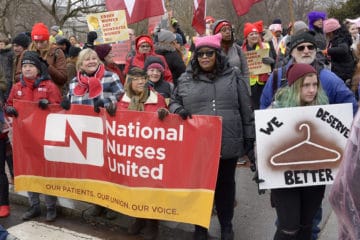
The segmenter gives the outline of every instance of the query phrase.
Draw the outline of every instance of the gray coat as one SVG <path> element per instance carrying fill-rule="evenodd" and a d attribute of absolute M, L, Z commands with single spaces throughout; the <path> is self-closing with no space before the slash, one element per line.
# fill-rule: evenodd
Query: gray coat
<path fill-rule="evenodd" d="M 200 73 L 198 79 L 193 79 L 193 75 L 191 65 L 189 65 L 187 71 L 180 76 L 178 84 L 170 101 L 169 108 L 171 112 L 176 112 L 179 108 L 183 107 L 188 110 L 191 114 L 221 116 L 222 118 L 222 135 L 221 158 L 226 159 L 239 157 L 244 155 L 244 139 L 255 139 L 254 114 L 251 105 L 251 100 L 245 81 L 242 77 L 239 68 L 226 66 L 220 75 L 216 76 L 214 80 L 210 80 L 205 74 Z"/>

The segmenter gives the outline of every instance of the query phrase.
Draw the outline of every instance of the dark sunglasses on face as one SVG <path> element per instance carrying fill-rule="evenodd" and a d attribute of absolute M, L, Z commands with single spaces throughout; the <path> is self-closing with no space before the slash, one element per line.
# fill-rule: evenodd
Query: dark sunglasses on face
<path fill-rule="evenodd" d="M 209 58 L 212 57 L 215 53 L 215 51 L 212 51 L 200 52 L 201 51 L 197 52 L 197 57 L 199 58 L 203 58 L 205 56 Z"/>
<path fill-rule="evenodd" d="M 295 48 L 299 51 L 304 51 L 305 50 L 305 46 L 308 50 L 314 50 L 315 48 L 315 46 L 313 45 L 301 45 L 303 46 L 299 46 Z"/>

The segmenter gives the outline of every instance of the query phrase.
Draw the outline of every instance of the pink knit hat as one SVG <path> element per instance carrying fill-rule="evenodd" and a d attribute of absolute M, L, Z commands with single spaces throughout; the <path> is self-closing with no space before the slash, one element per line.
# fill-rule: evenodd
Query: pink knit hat
<path fill-rule="evenodd" d="M 199 37 L 197 37 L 194 39 L 195 43 L 195 48 L 198 49 L 202 47 L 209 47 L 217 49 L 219 49 L 221 48 L 221 44 L 220 44 L 222 37 L 221 33 L 217 33 L 219 34 L 214 35 Z"/>
<path fill-rule="evenodd" d="M 334 18 L 330 18 L 325 20 L 324 19 L 323 26 L 323 30 L 325 34 L 328 33 L 332 32 L 340 28 L 341 26 L 338 20 Z"/>

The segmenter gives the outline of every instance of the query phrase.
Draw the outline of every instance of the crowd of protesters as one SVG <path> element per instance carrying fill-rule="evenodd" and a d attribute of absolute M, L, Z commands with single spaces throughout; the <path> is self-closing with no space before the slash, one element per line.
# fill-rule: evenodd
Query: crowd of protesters
<path fill-rule="evenodd" d="M 344 103 L 352 103 L 354 116 L 358 108 L 360 76 L 360 19 L 348 19 L 342 23 L 334 18 L 328 18 L 324 12 L 313 11 L 308 13 L 307 19 L 300 19 L 284 28 L 280 19 L 276 19 L 267 26 L 261 21 L 244 23 L 242 39 L 237 39 L 231 20 L 210 18 L 211 32 L 207 35 L 187 39 L 178 21 L 174 17 L 170 20 L 168 29 L 156 29 L 152 34 L 138 33 L 136 38 L 134 30 L 129 29 L 129 38 L 131 45 L 124 64 L 115 63 L 111 44 L 94 45 L 97 32 L 89 32 L 85 44 L 80 43 L 75 35 L 65 36 L 59 26 L 48 27 L 43 23 L 36 23 L 29 32 L 19 33 L 11 39 L 0 37 L 0 82 L 1 126 L 5 125 L 5 117 L 17 117 L 18 112 L 13 105 L 13 99 L 35 101 L 44 110 L 51 104 L 60 104 L 66 111 L 74 104 L 92 105 L 97 113 L 103 107 L 109 115 L 114 116 L 118 110 L 146 111 L 157 112 L 160 120 L 164 121 L 169 113 L 177 114 L 185 121 L 194 114 L 222 116 L 222 133 L 221 152 L 214 201 L 221 229 L 221 240 L 237 239 L 234 233 L 232 219 L 234 214 L 235 194 L 235 171 L 240 159 L 247 156 L 251 170 L 256 171 L 254 148 L 256 141 L 255 136 L 254 109 L 261 109 Z M 297 187 L 271 190 L 272 205 L 277 213 L 275 240 L 317 240 L 318 224 L 321 219 L 321 205 L 325 190 L 324 185 L 313 187 Z M 331 202 L 340 219 L 339 223 L 342 236 L 352 236 L 344 239 L 360 239 L 360 211 L 356 208 L 360 203 L 360 195 L 356 185 L 359 174 L 357 166 L 359 157 L 358 124 L 356 121 L 352 135 L 352 152 L 348 149 L 340 172 L 342 177 L 337 179 L 331 195 Z M 6 217 L 10 215 L 9 181 L 5 171 L 5 164 L 9 167 L 13 179 L 11 149 L 12 130 L 0 134 L 0 217 Z M 158 232 L 158 220 L 135 218 L 127 230 L 131 234 L 137 234 L 143 231 L 143 239 L 156 239 Z M 270 69 L 268 73 L 250 74 L 245 52 L 267 48 L 269 54 L 261 60 Z M 29 220 L 41 215 L 39 193 L 28 192 L 30 207 L 22 216 L 22 220 Z M 46 221 L 53 221 L 57 219 L 56 207 L 57 197 L 45 195 Z M 109 219 L 116 218 L 116 212 L 94 204 L 92 215 L 99 216 L 103 214 Z M 208 229 L 195 225 L 194 240 L 208 239 Z M 336 201 L 348 193 L 354 197 L 352 202 Z M 351 177 L 345 177 L 351 170 Z M 353 215 L 346 212 L 354 210 Z"/>

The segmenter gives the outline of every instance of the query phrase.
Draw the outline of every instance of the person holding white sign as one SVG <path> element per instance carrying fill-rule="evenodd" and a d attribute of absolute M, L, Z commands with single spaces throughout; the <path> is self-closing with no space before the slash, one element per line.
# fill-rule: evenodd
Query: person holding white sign
<path fill-rule="evenodd" d="M 169 108 L 171 112 L 179 115 L 183 120 L 191 118 L 192 114 L 218 116 L 222 116 L 222 130 L 221 153 L 217 180 L 215 192 L 215 205 L 218 217 L 221 227 L 221 240 L 235 240 L 233 229 L 232 220 L 234 213 L 235 189 L 235 173 L 238 157 L 248 154 L 253 149 L 255 136 L 254 115 L 252 107 L 251 100 L 247 85 L 242 79 L 242 75 L 239 69 L 230 65 L 227 57 L 221 52 L 221 33 L 214 35 L 195 38 L 195 48 L 194 55 L 185 73 L 179 78 L 178 85 L 175 89 L 170 101 Z M 199 226 L 195 226 L 194 240 L 204 240 L 208 239 L 206 228 Z"/>
<path fill-rule="evenodd" d="M 311 239 L 312 227 L 312 223 L 315 215 L 321 204 L 324 195 L 325 185 L 319 185 L 315 186 L 271 189 L 271 205 L 275 207 L 278 219 L 277 230 L 273 240 L 307 240 Z M 290 66 L 286 75 L 288 85 L 280 89 L 276 92 L 275 99 L 272 105 L 273 108 L 280 108 L 301 106 L 318 105 L 328 104 L 328 99 L 317 77 L 317 71 L 309 64 L 296 63 Z"/>

